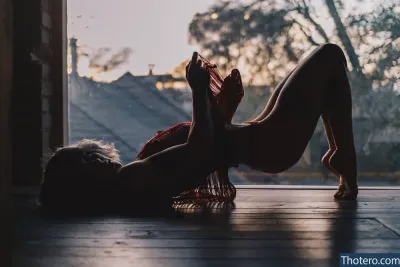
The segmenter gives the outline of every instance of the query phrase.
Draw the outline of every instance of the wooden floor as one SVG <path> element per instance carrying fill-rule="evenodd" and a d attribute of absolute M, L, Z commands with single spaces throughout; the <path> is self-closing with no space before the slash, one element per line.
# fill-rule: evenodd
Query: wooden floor
<path fill-rule="evenodd" d="M 118 216 L 114 215 L 71 218 L 52 218 L 44 217 L 35 209 L 33 197 L 15 196 L 17 220 L 13 248 L 13 266 L 49 266 L 53 267 L 73 266 L 90 267 L 135 266 L 143 267 L 158 266 L 189 267 L 206 266 L 283 266 L 310 267 L 339 266 L 338 254 L 346 252 L 400 252 L 400 190 L 361 190 L 358 202 L 334 202 L 332 198 L 333 190 L 289 190 L 239 189 L 235 206 L 205 207 L 181 207 L 176 213 L 162 216 Z"/>

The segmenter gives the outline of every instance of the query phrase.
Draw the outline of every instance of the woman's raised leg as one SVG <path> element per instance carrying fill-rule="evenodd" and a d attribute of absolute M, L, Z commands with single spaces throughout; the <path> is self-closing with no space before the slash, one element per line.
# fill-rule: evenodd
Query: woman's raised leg
<path fill-rule="evenodd" d="M 263 111 L 255 118 L 247 122 L 250 123 L 255 123 L 259 122 L 265 118 L 270 114 L 276 103 L 278 97 L 281 91 L 287 80 L 297 67 L 296 65 L 296 68 L 291 71 L 278 85 L 274 90 L 269 99 Z"/>
<path fill-rule="evenodd" d="M 338 172 L 332 168 L 332 167 L 329 163 L 330 159 L 336 150 L 336 146 L 333 135 L 331 126 L 329 121 L 329 117 L 324 112 L 321 116 L 324 128 L 328 143 L 329 149 L 322 158 L 321 161 L 322 164 L 333 173 L 340 179 L 339 189 L 335 195 L 335 199 L 338 194 L 342 194 L 344 192 L 345 188 L 343 181 Z M 299 66 L 296 66 L 278 85 L 275 89 L 270 97 L 268 102 L 266 106 L 262 112 L 255 118 L 247 123 L 258 123 L 269 115 L 273 109 L 276 103 L 278 97 L 280 93 L 286 82 L 291 75 L 297 68 Z M 320 50 L 316 49 L 310 53 L 307 58 L 311 57 Z"/>
<path fill-rule="evenodd" d="M 270 132 L 270 136 L 276 124 L 284 124 L 284 120 L 289 121 L 292 127 L 284 127 L 287 132 L 280 131 L 273 139 L 286 138 L 286 143 L 292 145 L 292 151 L 286 152 L 288 166 L 281 165 L 280 168 L 289 167 L 293 162 L 293 158 L 300 157 L 313 132 L 318 119 L 322 115 L 330 147 L 329 151 L 323 159 L 331 170 L 342 177 L 344 186 L 335 197 L 341 199 L 354 199 L 357 195 L 357 168 L 352 128 L 351 107 L 351 94 L 345 66 L 346 60 L 342 50 L 337 45 L 327 44 L 318 48 L 297 67 L 285 82 L 276 98 L 276 102 L 267 117 L 260 121 L 260 128 Z M 256 143 L 260 149 L 264 143 L 271 145 L 271 142 L 262 141 L 266 137 L 258 136 Z M 268 151 L 268 147 L 263 147 L 263 152 L 256 148 L 257 154 L 251 158 L 259 158 Z M 287 133 L 288 129 L 292 129 L 296 133 L 294 137 Z"/>
<path fill-rule="evenodd" d="M 342 67 L 338 66 L 335 73 L 336 77 L 333 81 L 332 88 L 334 88 L 327 93 L 323 114 L 327 117 L 327 122 L 331 128 L 333 137 L 336 147 L 329 159 L 328 165 L 340 176 L 340 182 L 338 191 L 335 195 L 335 199 L 355 199 L 358 193 L 357 174 L 357 166 L 356 153 L 354 143 L 352 120 L 352 104 L 351 89 L 346 70 L 346 59 L 343 60 Z M 341 50 L 343 58 L 345 57 Z"/>
<path fill-rule="evenodd" d="M 266 106 L 262 112 L 255 118 L 250 121 L 249 122 L 249 123 L 253 123 L 258 122 L 262 120 L 268 116 L 274 107 L 276 103 L 278 97 L 287 80 L 298 67 L 300 65 L 297 65 L 294 69 L 290 71 L 288 75 L 279 83 L 271 95 Z M 314 50 L 306 57 L 306 59 L 311 57 L 316 53 L 318 52 L 318 48 Z"/>

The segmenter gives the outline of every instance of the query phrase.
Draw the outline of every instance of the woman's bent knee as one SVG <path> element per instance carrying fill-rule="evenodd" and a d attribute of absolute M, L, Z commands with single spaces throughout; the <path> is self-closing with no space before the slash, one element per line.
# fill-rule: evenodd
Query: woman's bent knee
<path fill-rule="evenodd" d="M 335 44 L 329 43 L 327 43 L 319 47 L 321 53 L 329 59 L 338 60 L 342 61 L 340 62 L 346 65 L 347 61 L 344 53 L 341 47 Z"/>

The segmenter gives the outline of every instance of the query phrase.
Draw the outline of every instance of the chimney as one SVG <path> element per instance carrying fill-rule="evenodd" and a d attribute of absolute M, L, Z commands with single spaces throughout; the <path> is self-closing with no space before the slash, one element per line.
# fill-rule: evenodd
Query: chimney
<path fill-rule="evenodd" d="M 148 67 L 149 67 L 149 71 L 148 75 L 151 76 L 153 76 L 153 70 L 155 66 L 155 64 L 149 64 Z"/>
<path fill-rule="evenodd" d="M 73 75 L 77 75 L 78 74 L 77 67 L 77 39 L 75 38 L 70 38 L 70 42 L 71 56 L 72 73 Z"/>

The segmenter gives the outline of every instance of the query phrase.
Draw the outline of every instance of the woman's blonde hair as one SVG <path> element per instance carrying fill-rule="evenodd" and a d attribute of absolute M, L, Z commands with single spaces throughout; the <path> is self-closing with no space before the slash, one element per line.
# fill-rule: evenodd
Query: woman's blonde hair
<path fill-rule="evenodd" d="M 86 173 L 82 173 L 79 163 L 84 163 L 81 159 L 82 155 L 89 152 L 93 152 L 101 154 L 117 162 L 120 162 L 120 158 L 118 150 L 115 147 L 113 143 L 108 143 L 102 140 L 88 139 L 84 139 L 77 142 L 56 149 L 55 152 L 49 155 L 49 159 L 45 166 L 44 178 L 41 185 L 41 189 L 38 201 L 39 206 L 57 206 L 62 202 L 64 205 L 66 202 L 70 203 L 72 199 L 78 200 L 78 192 L 87 193 L 89 198 L 89 192 L 94 192 L 89 188 L 93 183 L 92 182 L 97 177 L 91 177 Z"/>

